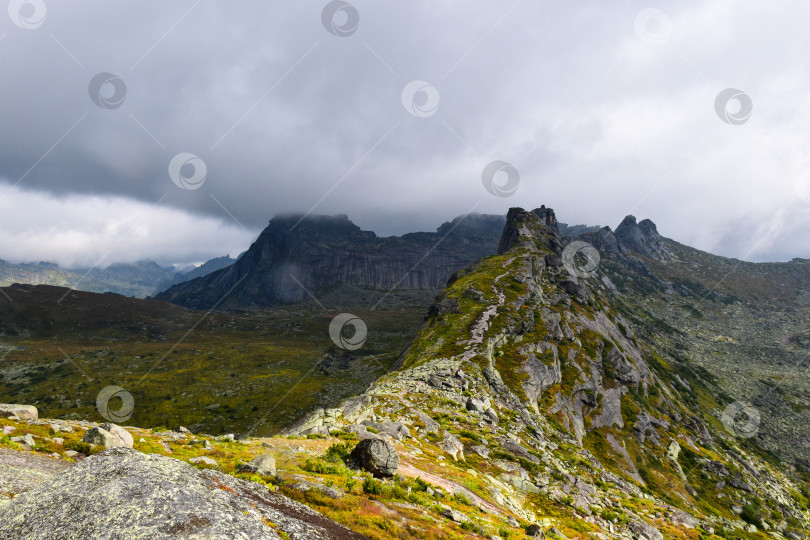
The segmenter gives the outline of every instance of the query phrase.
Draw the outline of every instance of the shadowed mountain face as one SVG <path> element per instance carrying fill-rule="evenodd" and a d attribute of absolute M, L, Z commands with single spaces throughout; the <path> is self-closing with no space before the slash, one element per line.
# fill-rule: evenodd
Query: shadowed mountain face
<path fill-rule="evenodd" d="M 357 289 L 379 291 L 378 298 L 389 291 L 414 290 L 434 291 L 443 287 L 454 272 L 473 263 L 482 257 L 495 252 L 504 224 L 503 216 L 471 214 L 444 224 L 434 233 L 411 233 L 398 237 L 379 237 L 372 232 L 362 230 L 345 216 L 318 216 L 302 219 L 298 216 L 281 216 L 274 218 L 246 253 L 233 265 L 202 278 L 177 285 L 157 295 L 158 299 L 170 301 L 191 308 L 202 309 L 217 306 L 227 309 L 265 307 L 309 301 L 310 296 L 321 299 L 325 296 L 336 298 L 338 303 L 358 303 L 358 298 L 350 296 Z"/>

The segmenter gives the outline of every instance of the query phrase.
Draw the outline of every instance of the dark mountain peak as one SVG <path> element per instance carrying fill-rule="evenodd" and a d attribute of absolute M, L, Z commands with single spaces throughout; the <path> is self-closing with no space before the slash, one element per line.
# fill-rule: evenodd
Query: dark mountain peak
<path fill-rule="evenodd" d="M 530 212 L 516 207 L 509 210 L 497 253 L 505 253 L 519 247 L 533 246 L 537 248 L 544 248 L 550 252 L 560 253 L 562 249 L 558 228 L 558 223 L 553 209 L 542 206 Z"/>
<path fill-rule="evenodd" d="M 609 253 L 622 253 L 628 250 L 619 241 L 615 233 L 607 226 L 605 226 L 594 232 L 587 232 L 579 236 L 579 238 L 589 243 L 601 251 Z"/>
<path fill-rule="evenodd" d="M 301 236 L 314 234 L 318 236 L 353 236 L 357 235 L 376 239 L 376 234 L 369 231 L 364 231 L 349 219 L 347 214 L 327 215 L 280 214 L 270 220 L 265 232 L 274 231 L 287 235 Z"/>
<path fill-rule="evenodd" d="M 615 235 L 621 245 L 629 250 L 648 257 L 658 260 L 666 260 L 672 257 L 672 253 L 666 246 L 662 238 L 659 234 L 656 226 L 651 220 L 646 219 L 637 224 L 635 216 L 627 215 L 616 229 Z"/>
<path fill-rule="evenodd" d="M 621 229 L 636 227 L 637 223 L 636 217 L 630 214 L 624 218 L 616 230 L 617 234 Z"/>
<path fill-rule="evenodd" d="M 558 233 L 558 222 L 555 215 L 554 211 L 550 208 L 546 208 L 545 205 L 541 205 L 541 207 L 536 209 L 531 212 L 538 217 L 545 226 L 551 229 L 556 233 Z"/>
<path fill-rule="evenodd" d="M 646 236 L 659 236 L 656 224 L 649 219 L 645 219 L 638 223 L 639 227 Z"/>
<path fill-rule="evenodd" d="M 502 215 L 496 215 L 482 214 L 473 212 L 465 215 L 459 216 L 448 222 L 444 223 L 438 227 L 437 233 L 443 236 L 453 231 L 475 234 L 490 234 L 493 227 L 497 228 L 502 226 L 504 219 Z"/>

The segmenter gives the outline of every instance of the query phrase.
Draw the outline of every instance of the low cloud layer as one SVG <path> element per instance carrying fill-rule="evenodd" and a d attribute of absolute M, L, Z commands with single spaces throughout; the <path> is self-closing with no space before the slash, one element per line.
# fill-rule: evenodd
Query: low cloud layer
<path fill-rule="evenodd" d="M 810 81 L 805 24 L 810 8 L 790 1 L 741 6 L 731 0 L 657 5 L 590 1 L 552 5 L 526 0 L 514 3 L 475 1 L 385 3 L 356 0 L 323 21 L 327 1 L 279 4 L 255 0 L 232 4 L 203 1 L 106 3 L 96 0 L 29 2 L 19 16 L 0 21 L 1 96 L 0 207 L 0 257 L 93 263 L 118 241 L 109 261 L 147 257 L 179 263 L 241 250 L 276 212 L 347 213 L 362 227 L 385 235 L 432 228 L 467 211 L 504 214 L 509 206 L 552 206 L 564 222 L 617 225 L 626 213 L 655 220 L 662 234 L 706 250 L 750 260 L 775 260 L 810 256 L 805 239 L 810 231 L 810 168 L 805 157 L 810 141 Z M 482 184 L 482 170 L 496 159 L 513 165 L 521 179 L 510 197 L 493 196 Z M 123 220 L 155 205 L 155 211 L 143 220 L 143 234 L 120 237 Z M 717 98 L 728 87 L 745 95 L 718 109 Z M 196 154 L 200 161 L 181 159 L 169 173 L 171 161 L 180 153 Z"/>
<path fill-rule="evenodd" d="M 255 237 L 254 233 L 214 217 L 194 215 L 184 211 L 116 196 L 71 195 L 63 196 L 33 192 L 18 192 L 11 196 L 0 200 L 0 251 L 4 259 L 16 262 L 27 261 L 51 261 L 68 268 L 94 266 L 105 267 L 114 262 L 131 262 L 151 258 L 162 264 L 195 264 L 217 256 L 229 254 L 234 257 L 240 254 Z M 9 186 L 0 184 L 0 194 Z"/>

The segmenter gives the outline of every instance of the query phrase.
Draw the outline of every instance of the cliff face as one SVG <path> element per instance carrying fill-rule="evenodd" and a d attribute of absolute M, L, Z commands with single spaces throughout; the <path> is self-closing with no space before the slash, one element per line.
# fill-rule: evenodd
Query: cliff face
<path fill-rule="evenodd" d="M 246 253 L 233 265 L 204 277 L 173 286 L 156 297 L 192 308 L 208 308 L 218 305 L 223 308 L 267 307 L 304 301 L 309 297 L 307 291 L 316 297 L 343 286 L 382 291 L 409 289 L 441 289 L 453 273 L 496 251 L 504 221 L 502 216 L 472 214 L 444 224 L 434 233 L 412 233 L 397 237 L 379 237 L 372 232 L 362 230 L 345 216 L 312 216 L 299 221 L 299 216 L 279 216 L 274 218 Z"/>

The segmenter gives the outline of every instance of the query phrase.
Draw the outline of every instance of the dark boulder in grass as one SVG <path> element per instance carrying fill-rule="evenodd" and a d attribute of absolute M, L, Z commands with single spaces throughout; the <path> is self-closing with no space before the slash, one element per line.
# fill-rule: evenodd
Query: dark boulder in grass
<path fill-rule="evenodd" d="M 359 466 L 370 472 L 375 476 L 382 477 L 392 477 L 397 473 L 399 464 L 399 457 L 393 445 L 385 440 L 371 438 L 360 441 L 350 455 L 351 459 Z"/>

